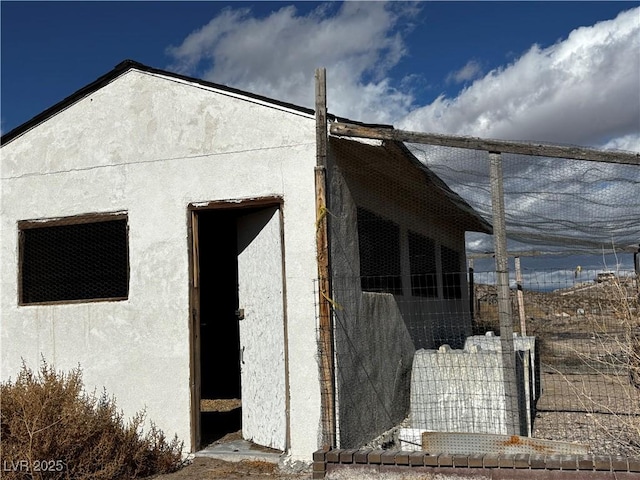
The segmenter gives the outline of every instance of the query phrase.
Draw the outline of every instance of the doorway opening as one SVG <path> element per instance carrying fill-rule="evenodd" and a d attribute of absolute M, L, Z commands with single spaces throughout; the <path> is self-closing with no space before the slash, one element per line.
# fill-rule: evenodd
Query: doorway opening
<path fill-rule="evenodd" d="M 237 312 L 238 304 L 237 217 L 240 210 L 215 209 L 197 212 L 197 230 L 198 255 L 199 289 L 200 366 L 200 411 L 201 445 L 206 445 L 241 429 L 241 382 L 240 359 L 240 338 Z"/>
<path fill-rule="evenodd" d="M 206 207 L 191 210 L 192 258 L 191 296 L 192 318 L 191 331 L 192 365 L 192 443 L 195 450 L 219 440 L 229 441 L 244 438 L 255 444 L 281 451 L 286 450 L 288 439 L 288 390 L 285 341 L 286 335 L 284 256 L 281 199 L 272 197 L 241 202 L 213 202 Z"/>

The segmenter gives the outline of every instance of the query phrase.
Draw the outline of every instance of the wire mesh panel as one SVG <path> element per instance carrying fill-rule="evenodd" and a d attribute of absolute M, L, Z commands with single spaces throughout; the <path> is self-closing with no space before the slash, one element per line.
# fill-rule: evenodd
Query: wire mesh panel
<path fill-rule="evenodd" d="M 637 250 L 640 239 L 640 166 L 507 154 L 501 156 L 508 255 L 521 257 L 523 269 L 517 282 L 511 259 L 506 294 L 498 287 L 492 230 L 496 212 L 491 199 L 492 186 L 488 151 L 424 145 L 407 147 L 395 141 L 359 140 L 331 137 L 328 174 L 328 201 L 338 445 L 345 448 L 373 445 L 398 445 L 401 429 L 432 431 L 519 435 L 554 441 L 576 442 L 593 454 L 640 455 L 640 321 L 638 314 Z"/>
<path fill-rule="evenodd" d="M 537 263 L 539 258 L 524 258 L 523 300 L 526 334 L 535 339 L 539 361 L 540 394 L 536 399 L 532 435 L 538 438 L 586 443 L 593 453 L 608 454 L 638 455 L 638 437 L 640 430 L 640 392 L 637 381 L 640 339 L 637 335 L 640 318 L 638 314 L 638 288 L 634 270 L 619 270 L 614 273 L 582 269 L 578 272 L 567 270 L 565 279 L 560 279 L 556 270 L 532 270 L 526 267 L 526 262 Z M 475 329 L 478 333 L 495 330 L 497 326 L 493 286 L 485 282 L 492 277 L 492 272 L 475 272 Z M 514 288 L 511 300 L 515 307 L 519 301 Z M 519 331 L 519 319 L 514 315 L 514 323 Z"/>
<path fill-rule="evenodd" d="M 491 232 L 491 225 L 400 144 L 371 144 L 332 138 L 329 171 L 329 221 L 333 310 L 335 326 L 336 398 L 340 446 L 353 447 L 361 445 L 405 420 L 409 412 L 411 372 L 415 351 L 419 349 L 436 349 L 444 344 L 460 349 L 473 330 L 465 260 L 465 231 Z"/>
<path fill-rule="evenodd" d="M 59 222 L 23 222 L 20 232 L 20 268 L 21 302 L 25 304 L 36 303 L 121 298 L 126 298 L 128 294 L 128 238 L 126 218 L 100 218 L 84 219 L 80 222 L 74 218 Z"/>

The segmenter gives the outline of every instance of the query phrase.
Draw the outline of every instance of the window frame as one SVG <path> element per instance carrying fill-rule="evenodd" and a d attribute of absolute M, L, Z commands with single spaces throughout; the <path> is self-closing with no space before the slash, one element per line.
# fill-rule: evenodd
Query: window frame
<path fill-rule="evenodd" d="M 85 303 L 127 301 L 130 294 L 130 257 L 128 213 L 123 211 L 104 213 L 93 213 L 73 216 L 31 220 L 19 220 L 17 224 L 18 246 L 17 290 L 17 306 L 61 305 Z M 125 228 L 126 292 L 126 296 L 116 296 L 76 299 L 33 301 L 24 301 L 24 287 L 25 237 L 24 232 L 30 230 L 54 227 L 101 223 L 113 221 L 125 221 Z"/>

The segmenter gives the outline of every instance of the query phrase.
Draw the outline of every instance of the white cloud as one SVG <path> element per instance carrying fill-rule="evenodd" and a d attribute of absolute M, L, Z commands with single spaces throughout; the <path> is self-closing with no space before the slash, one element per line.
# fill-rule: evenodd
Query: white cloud
<path fill-rule="evenodd" d="M 640 126 L 640 7 L 619 14 L 617 18 L 574 30 L 566 39 L 544 49 L 534 46 L 512 64 L 492 71 L 465 89 L 455 98 L 440 97 L 430 105 L 415 109 L 396 125 L 409 130 L 466 134 L 492 138 L 545 141 L 586 145 L 618 144 L 623 148 L 637 148 Z"/>
<path fill-rule="evenodd" d="M 449 83 L 463 83 L 477 78 L 480 76 L 482 69 L 480 63 L 474 60 L 470 60 L 466 65 L 459 70 L 451 73 L 448 75 L 446 81 Z"/>
<path fill-rule="evenodd" d="M 640 125 L 638 125 L 638 132 L 629 134 L 624 136 L 612 139 L 606 142 L 601 148 L 616 150 L 631 151 L 640 152 Z"/>
<path fill-rule="evenodd" d="M 470 60 L 464 67 L 448 76 L 448 82 L 473 82 L 453 98 L 442 96 L 428 105 L 417 105 L 410 89 L 419 85 L 411 75 L 395 83 L 391 79 L 392 70 L 408 52 L 403 33 L 419 5 L 402 2 L 346 2 L 341 4 L 327 3 L 302 16 L 293 6 L 285 6 L 263 18 L 256 18 L 249 9 L 226 9 L 178 45 L 166 49 L 174 60 L 170 69 L 313 108 L 313 72 L 319 65 L 327 68 L 328 107 L 331 113 L 366 122 L 393 123 L 396 127 L 410 130 L 462 134 L 493 138 L 540 141 L 597 146 L 640 151 L 640 7 L 621 13 L 617 18 L 574 30 L 568 37 L 547 48 L 534 47 L 510 64 L 492 71 L 480 78 L 481 66 L 479 60 Z"/>
<path fill-rule="evenodd" d="M 409 51 L 401 33 L 418 6 L 402 2 L 348 2 L 337 5 L 329 2 L 303 16 L 292 6 L 284 7 L 263 18 L 255 18 L 250 9 L 226 9 L 200 29 L 190 34 L 180 45 L 168 49 L 177 71 L 313 108 L 313 72 L 318 65 L 327 67 L 329 111 L 359 121 L 387 123 L 409 130 L 473 135 L 482 137 L 599 146 L 612 149 L 640 151 L 640 7 L 621 13 L 614 19 L 574 30 L 568 37 L 545 49 L 535 45 L 512 63 L 481 76 L 481 61 L 473 60 L 449 75 L 449 82 L 472 82 L 454 98 L 440 97 L 428 105 L 417 105 L 410 89 L 419 87 L 421 79 L 408 75 L 396 85 L 390 78 L 394 68 Z M 518 207 L 509 213 L 511 237 L 544 243 L 554 235 L 558 241 L 572 241 L 572 248 L 602 240 L 602 234 L 625 244 L 637 240 L 637 186 L 640 179 L 638 168 L 587 164 L 556 160 L 510 158 L 505 164 L 507 203 Z M 490 199 L 485 162 L 477 162 L 472 151 L 463 155 L 421 146 L 422 159 L 455 190 L 481 212 L 490 217 Z M 491 249 L 486 238 L 470 240 L 470 248 Z"/>
<path fill-rule="evenodd" d="M 640 7 L 620 14 L 616 19 L 576 30 L 565 40 L 545 49 L 535 46 L 512 64 L 489 73 L 469 86 L 453 99 L 441 97 L 430 105 L 416 109 L 397 125 L 410 130 L 464 134 L 484 137 L 590 145 L 619 150 L 640 151 Z M 564 244 L 567 249 L 587 248 L 591 245 L 614 243 L 618 247 L 636 243 L 640 232 L 637 219 L 640 172 L 637 167 L 553 159 L 505 156 L 505 202 L 508 208 L 507 228 L 511 238 L 527 242 L 526 249 L 537 243 L 543 245 Z M 440 152 L 433 148 L 421 147 L 422 157 L 449 185 L 485 215 L 490 215 L 489 185 L 486 173 L 478 173 L 471 154 Z M 470 241 L 468 248 L 487 247 Z"/>
<path fill-rule="evenodd" d="M 333 114 L 380 122 L 392 122 L 407 114 L 412 101 L 411 95 L 396 90 L 387 77 L 388 73 L 406 53 L 406 46 L 398 29 L 402 19 L 411 14 L 416 7 L 408 3 L 358 2 L 345 2 L 336 10 L 335 5 L 325 4 L 305 16 L 298 15 L 294 6 L 284 7 L 263 18 L 255 18 L 249 9 L 226 9 L 202 28 L 190 34 L 180 45 L 169 47 L 168 52 L 175 60 L 170 68 L 190 75 L 204 68 L 202 78 L 313 108 L 314 91 L 313 75 L 316 67 L 327 67 L 328 108 Z"/>

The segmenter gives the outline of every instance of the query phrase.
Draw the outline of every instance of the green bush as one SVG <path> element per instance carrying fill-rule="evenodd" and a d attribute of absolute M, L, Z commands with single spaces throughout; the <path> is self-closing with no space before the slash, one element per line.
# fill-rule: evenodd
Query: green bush
<path fill-rule="evenodd" d="M 44 361 L 36 374 L 24 364 L 14 382 L 8 381 L 0 385 L 0 466 L 2 479 L 101 480 L 132 479 L 174 471 L 182 466 L 182 443 L 176 438 L 169 442 L 161 431 L 151 422 L 148 431 L 143 431 L 145 412 L 138 413 L 128 422 L 123 421 L 123 414 L 117 409 L 115 400 L 103 392 L 101 396 L 84 394 L 81 371 L 79 367 L 67 373 L 58 372 Z"/>

